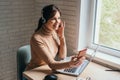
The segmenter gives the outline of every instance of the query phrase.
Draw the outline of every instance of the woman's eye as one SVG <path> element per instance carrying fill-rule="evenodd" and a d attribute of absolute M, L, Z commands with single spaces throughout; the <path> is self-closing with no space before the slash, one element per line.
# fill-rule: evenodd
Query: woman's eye
<path fill-rule="evenodd" d="M 61 19 L 61 17 L 57 17 L 59 18 L 51 18 L 52 23 L 53 22 L 60 21 Z"/>
<path fill-rule="evenodd" d="M 53 18 L 50 20 L 53 20 L 62 19 L 59 17 L 57 18 Z"/>
<path fill-rule="evenodd" d="M 53 20 L 57 20 L 54 18 L 50 19 Z"/>

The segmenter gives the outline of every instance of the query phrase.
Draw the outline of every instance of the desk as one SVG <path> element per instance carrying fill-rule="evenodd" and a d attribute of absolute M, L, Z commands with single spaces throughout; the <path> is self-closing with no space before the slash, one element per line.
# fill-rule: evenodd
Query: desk
<path fill-rule="evenodd" d="M 82 75 L 81 73 L 79 77 L 78 75 L 78 78 L 83 78 L 85 80 L 85 78 L 89 76 L 90 78 L 91 76 L 92 80 L 120 80 L 120 72 L 106 71 L 104 70 L 109 69 L 109 68 L 104 67 L 98 64 L 91 62 L 87 67 L 82 73 Z M 30 80 L 43 80 L 46 75 L 51 73 L 52 72 L 50 68 L 46 65 L 39 67 L 32 70 L 27 71 L 23 72 L 23 76 Z M 62 74 L 58 73 L 60 74 L 55 74 L 58 76 L 58 80 L 76 80 L 77 77 L 68 75 Z"/>

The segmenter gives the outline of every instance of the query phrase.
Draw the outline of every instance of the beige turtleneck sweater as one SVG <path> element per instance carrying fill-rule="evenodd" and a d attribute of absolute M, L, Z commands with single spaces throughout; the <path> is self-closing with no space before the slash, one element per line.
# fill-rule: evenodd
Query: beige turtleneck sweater
<path fill-rule="evenodd" d="M 31 51 L 31 55 L 32 57 L 30 63 L 27 65 L 26 70 L 28 70 L 38 67 L 42 65 L 48 64 L 51 69 L 60 69 L 70 67 L 69 62 L 64 62 L 56 61 L 55 58 L 57 54 L 60 55 L 58 54 L 62 55 L 61 54 L 65 55 L 66 54 L 65 51 L 60 51 L 60 47 L 61 48 L 64 48 L 62 49 L 61 50 L 65 50 L 66 49 L 66 45 L 65 40 L 66 39 L 60 40 L 58 37 L 56 32 L 54 31 L 49 31 L 45 26 L 43 27 L 38 31 L 33 34 L 30 41 Z M 60 52 L 64 52 L 62 53 L 58 53 Z"/>

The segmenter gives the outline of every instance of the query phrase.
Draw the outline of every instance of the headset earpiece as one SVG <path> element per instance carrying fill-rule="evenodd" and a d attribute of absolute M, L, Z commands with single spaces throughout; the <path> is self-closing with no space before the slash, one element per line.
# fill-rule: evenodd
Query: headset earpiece
<path fill-rule="evenodd" d="M 46 21 L 46 20 L 43 16 L 42 18 L 42 22 L 45 23 Z"/>

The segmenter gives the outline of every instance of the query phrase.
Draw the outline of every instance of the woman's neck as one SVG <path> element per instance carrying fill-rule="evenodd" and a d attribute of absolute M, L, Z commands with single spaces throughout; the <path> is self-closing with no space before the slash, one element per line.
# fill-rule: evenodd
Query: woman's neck
<path fill-rule="evenodd" d="M 48 36 L 52 35 L 53 31 L 54 30 L 50 30 L 46 27 L 48 26 L 43 25 L 40 30 L 41 33 L 47 36 Z"/>

